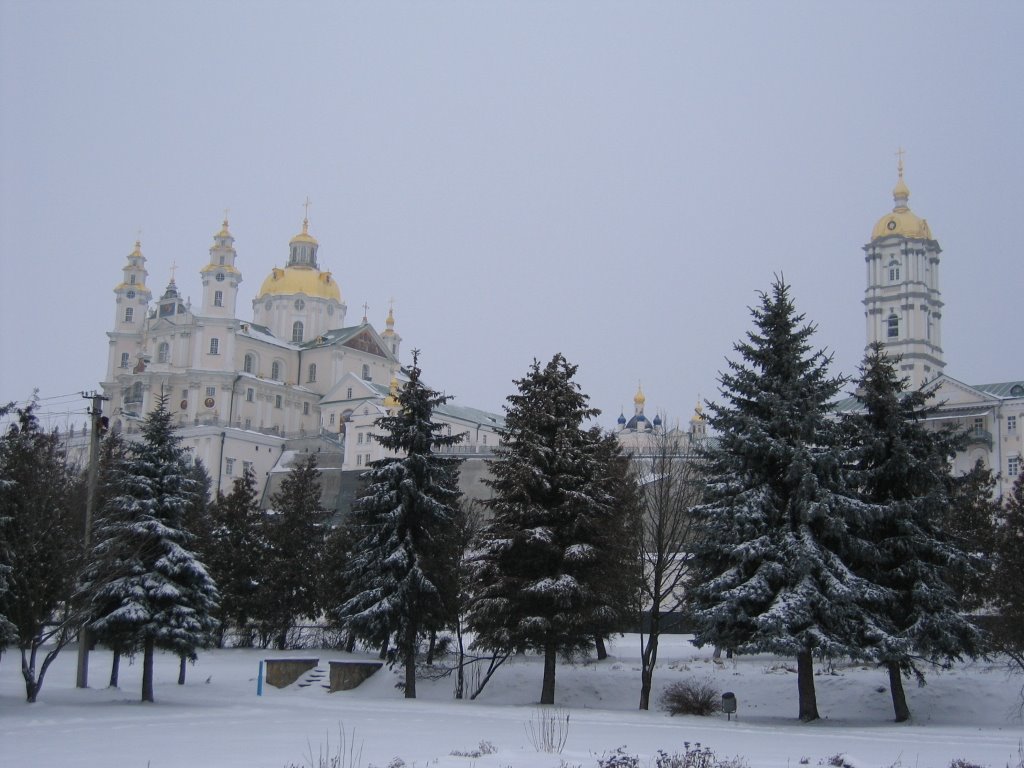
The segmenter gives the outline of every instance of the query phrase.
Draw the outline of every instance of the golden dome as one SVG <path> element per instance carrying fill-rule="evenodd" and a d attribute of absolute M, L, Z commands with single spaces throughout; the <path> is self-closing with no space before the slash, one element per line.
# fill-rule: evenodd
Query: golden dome
<path fill-rule="evenodd" d="M 893 212 L 882 217 L 874 226 L 871 237 L 872 241 L 881 238 L 895 236 L 917 239 L 933 239 L 931 232 L 926 220 L 919 217 L 912 212 L 908 205 L 910 191 L 903 178 L 902 150 L 901 149 L 898 167 L 898 180 L 893 190 L 894 207 Z"/>
<path fill-rule="evenodd" d="M 393 314 L 393 308 L 389 308 L 389 311 L 386 320 L 386 329 L 383 334 L 385 336 L 393 336 L 395 332 L 394 331 L 394 326 L 395 322 Z"/>
<path fill-rule="evenodd" d="M 383 402 L 384 407 L 389 409 L 399 407 L 399 402 L 397 398 L 399 387 L 399 383 L 397 377 L 392 377 L 390 384 L 390 390 L 388 396 L 386 396 Z"/>
<path fill-rule="evenodd" d="M 222 225 L 222 229 L 214 237 L 233 237 L 229 231 L 228 226 L 228 219 L 224 218 Z"/>
<path fill-rule="evenodd" d="M 308 267 L 293 267 L 279 268 L 275 267 L 262 284 L 256 298 L 259 299 L 269 295 L 282 295 L 303 294 L 308 297 L 341 301 L 340 288 L 329 272 L 324 272 Z"/>
<path fill-rule="evenodd" d="M 318 240 L 308 233 L 308 217 L 303 222 L 302 232 L 296 235 L 291 239 L 289 244 L 304 244 L 302 243 L 318 245 Z"/>
<path fill-rule="evenodd" d="M 642 391 L 642 387 L 638 385 L 638 391 L 634 398 L 634 404 L 639 406 L 645 404 L 646 398 Z"/>
<path fill-rule="evenodd" d="M 703 407 L 702 403 L 699 396 L 694 410 L 694 414 L 691 418 L 691 422 L 698 422 L 704 420 Z"/>

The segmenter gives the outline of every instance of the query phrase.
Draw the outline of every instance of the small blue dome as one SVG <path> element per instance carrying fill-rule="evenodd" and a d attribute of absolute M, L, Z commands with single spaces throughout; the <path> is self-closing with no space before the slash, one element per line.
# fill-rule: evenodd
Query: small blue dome
<path fill-rule="evenodd" d="M 653 425 L 656 427 L 661 425 L 662 421 L 659 415 L 658 416 L 657 414 L 653 420 Z"/>
<path fill-rule="evenodd" d="M 621 425 L 626 423 L 626 419 L 624 415 L 625 414 L 620 413 L 620 415 L 618 418 L 617 423 Z"/>

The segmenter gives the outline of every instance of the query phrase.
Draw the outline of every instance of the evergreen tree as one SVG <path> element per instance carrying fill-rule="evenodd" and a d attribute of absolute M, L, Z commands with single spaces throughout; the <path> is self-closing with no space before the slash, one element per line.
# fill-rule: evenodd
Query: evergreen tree
<path fill-rule="evenodd" d="M 290 631 L 300 617 L 315 619 L 321 608 L 318 602 L 323 544 L 326 533 L 326 514 L 321 504 L 321 487 L 315 454 L 308 454 L 297 460 L 282 482 L 280 490 L 271 496 L 271 512 L 262 518 L 264 539 L 267 547 L 265 565 L 255 608 L 264 639 L 272 636 L 278 649 L 286 648 Z"/>
<path fill-rule="evenodd" d="M 993 593 L 992 570 L 994 556 L 996 521 L 999 514 L 1000 502 L 994 495 L 996 479 L 992 470 L 985 466 L 983 459 L 979 459 L 967 473 L 948 477 L 950 503 L 944 508 L 945 516 L 941 526 L 960 551 L 967 554 L 967 563 L 955 562 L 949 569 L 947 579 L 954 589 L 964 610 L 978 610 L 990 601 Z"/>
<path fill-rule="evenodd" d="M 221 596 L 219 615 L 222 633 L 231 626 L 235 629 L 241 645 L 248 647 L 252 644 L 252 617 L 260 614 L 259 600 L 261 582 L 267 572 L 268 545 L 263 536 L 255 476 L 251 467 L 246 466 L 242 475 L 234 479 L 231 491 L 226 495 L 220 495 L 212 508 L 210 542 L 206 561 L 212 576 L 217 584 Z"/>
<path fill-rule="evenodd" d="M 577 368 L 558 353 L 544 368 L 535 360 L 527 375 L 516 383 L 519 392 L 509 396 L 501 445 L 489 466 L 494 479 L 487 481 L 495 496 L 487 503 L 494 515 L 482 532 L 479 550 L 474 560 L 476 595 L 469 616 L 469 626 L 476 634 L 475 646 L 499 653 L 529 647 L 545 655 L 541 704 L 554 704 L 556 659 L 559 653 L 568 656 L 591 648 L 596 635 L 607 630 L 617 618 L 603 591 L 607 568 L 606 532 L 615 520 L 614 499 L 608 491 L 608 469 L 601 463 L 608 456 L 597 432 L 584 428 L 584 422 L 598 414 L 573 378 Z"/>
<path fill-rule="evenodd" d="M 994 578 L 994 602 L 999 615 L 994 631 L 997 648 L 1008 655 L 1020 671 L 1024 671 L 1024 473 L 1017 477 L 1010 494 L 1004 500 L 1001 516 L 1001 523 L 997 530 L 997 562 Z"/>
<path fill-rule="evenodd" d="M 396 652 L 405 666 L 405 697 L 416 698 L 415 655 L 420 632 L 438 628 L 451 615 L 450 584 L 457 568 L 450 544 L 455 532 L 454 523 L 459 496 L 457 458 L 438 454 L 436 450 L 460 442 L 462 435 L 444 435 L 444 425 L 433 420 L 434 409 L 450 400 L 422 383 L 417 350 L 406 383 L 398 395 L 398 409 L 377 421 L 380 432 L 374 439 L 396 455 L 374 462 L 365 476 L 366 484 L 353 506 L 350 524 L 354 544 L 349 568 L 343 577 L 354 595 L 338 611 L 344 626 L 360 637 L 379 642 L 393 636 Z"/>
<path fill-rule="evenodd" d="M 15 419 L 0 440 L 0 583 L 0 638 L 5 635 L 16 641 L 21 653 L 21 664 L 28 702 L 35 702 L 47 670 L 62 648 L 76 636 L 79 619 L 71 606 L 77 570 L 81 563 L 81 534 L 72 500 L 76 495 L 76 475 L 69 469 L 58 435 L 43 431 L 35 415 L 36 405 L 34 400 L 24 408 L 12 409 Z M 40 650 L 43 654 L 41 663 L 37 665 Z"/>
<path fill-rule="evenodd" d="M 851 556 L 858 574 L 887 590 L 887 601 L 876 607 L 882 632 L 864 640 L 888 672 L 896 721 L 904 721 L 910 717 L 900 674 L 914 673 L 922 684 L 925 677 L 916 660 L 948 661 L 979 653 L 981 637 L 976 627 L 961 614 L 957 597 L 945 580 L 949 572 L 968 569 L 967 558 L 940 529 L 949 512 L 949 460 L 954 456 L 962 437 L 957 431 L 928 429 L 923 422 L 936 408 L 927 404 L 931 396 L 922 390 L 906 391 L 906 380 L 898 375 L 898 361 L 888 357 L 880 343 L 871 346 L 861 367 L 856 396 L 863 410 L 846 418 L 851 443 L 857 447 L 858 457 L 853 475 L 862 498 L 876 506 L 877 516 L 859 519 L 863 526 L 857 533 L 873 545 Z"/>
<path fill-rule="evenodd" d="M 809 340 L 814 331 L 795 310 L 789 287 L 777 278 L 770 292 L 761 294 L 760 306 L 751 310 L 755 329 L 733 347 L 742 360 L 728 362 L 728 371 L 719 375 L 722 404 L 711 403 L 709 423 L 720 435 L 703 450 L 707 471 L 707 502 L 694 508 L 699 522 L 708 528 L 695 552 L 695 564 L 705 581 L 694 588 L 692 596 L 698 644 L 710 643 L 742 653 L 766 652 L 796 655 L 798 666 L 799 718 L 805 721 L 818 719 L 813 673 L 813 656 L 864 656 L 858 644 L 863 634 L 874 632 L 874 622 L 863 606 L 883 599 L 878 588 L 851 572 L 842 558 L 859 545 L 848 535 L 848 522 L 871 511 L 847 492 L 841 470 L 846 457 L 840 447 L 838 426 L 826 413 L 844 380 L 828 376 L 829 357 L 820 351 L 811 352 Z"/>
<path fill-rule="evenodd" d="M 216 625 L 217 588 L 205 568 L 190 549 L 192 538 L 183 525 L 187 508 L 198 489 L 184 450 L 174 432 L 165 396 L 160 397 L 157 407 L 144 419 L 141 442 L 130 445 L 118 482 L 124 492 L 110 500 L 105 518 L 99 525 L 95 557 L 100 566 L 88 588 L 97 614 L 91 626 L 99 636 L 132 637 L 144 651 L 142 701 L 153 701 L 153 663 L 157 647 L 191 658 L 198 648 L 209 645 Z"/>

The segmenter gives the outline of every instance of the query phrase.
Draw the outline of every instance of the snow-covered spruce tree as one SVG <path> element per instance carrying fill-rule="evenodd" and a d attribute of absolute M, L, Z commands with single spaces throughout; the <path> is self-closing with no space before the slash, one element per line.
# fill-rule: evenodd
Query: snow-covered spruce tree
<path fill-rule="evenodd" d="M 845 486 L 842 470 L 847 457 L 840 445 L 839 426 L 826 413 L 844 380 L 828 376 L 829 357 L 808 345 L 814 330 L 795 309 L 788 286 L 778 277 L 769 292 L 760 294 L 760 306 L 751 310 L 755 329 L 733 347 L 742 359 L 728 362 L 728 371 L 719 375 L 721 403 L 709 403 L 710 423 L 719 436 L 702 451 L 707 476 L 706 501 L 693 510 L 706 531 L 695 551 L 695 565 L 703 580 L 692 590 L 692 606 L 697 625 L 696 642 L 734 649 L 738 653 L 766 652 L 797 656 L 800 720 L 818 719 L 813 673 L 813 657 L 863 656 L 861 638 L 877 630 L 866 606 L 880 602 L 883 590 L 853 573 L 843 561 L 849 551 L 861 545 L 848 536 L 848 521 L 871 512 L 868 505 L 855 499 Z"/>
<path fill-rule="evenodd" d="M 1024 672 L 1024 473 L 1016 479 L 1010 494 L 1004 500 L 1001 515 L 1001 523 L 997 529 L 996 556 L 996 566 L 994 580 L 994 603 L 998 613 L 998 619 L 993 632 L 998 650 L 1007 654 L 1019 672 Z"/>
<path fill-rule="evenodd" d="M 456 508 L 461 494 L 457 485 L 459 461 L 456 457 L 440 455 L 436 450 L 459 442 L 463 435 L 445 435 L 443 424 L 433 421 L 434 410 L 450 399 L 424 385 L 418 363 L 418 350 L 414 350 L 409 379 L 398 395 L 396 410 L 376 421 L 379 432 L 373 438 L 396 456 L 374 461 L 365 476 L 366 484 L 353 506 L 349 523 L 353 544 L 348 570 L 342 576 L 354 596 L 340 606 L 339 616 L 345 629 L 364 639 L 380 643 L 393 635 L 396 654 L 405 667 L 405 697 L 416 697 L 415 656 L 420 632 L 440 626 L 452 614 L 451 602 L 444 586 L 457 570 L 457 559 L 451 558 Z"/>
<path fill-rule="evenodd" d="M 583 427 L 587 420 L 598 414 L 573 378 L 577 368 L 558 353 L 545 367 L 535 360 L 526 376 L 516 382 L 518 393 L 509 396 L 501 447 L 496 450 L 497 458 L 488 463 L 494 479 L 487 481 L 495 495 L 487 504 L 494 517 L 485 525 L 473 563 L 475 596 L 467 621 L 476 635 L 475 646 L 492 651 L 532 648 L 545 656 L 540 704 L 554 704 L 557 654 L 569 655 L 591 649 L 595 637 L 616 619 L 604 593 L 606 531 L 615 518 L 614 500 L 607 490 L 606 469 L 600 465 L 604 452 L 598 432 Z"/>
<path fill-rule="evenodd" d="M 255 608 L 261 635 L 265 640 L 272 637 L 278 649 L 286 649 L 289 632 L 301 616 L 311 620 L 320 613 L 319 596 L 321 562 L 326 532 L 326 513 L 321 504 L 321 483 L 315 454 L 310 453 L 298 459 L 283 480 L 279 491 L 270 497 L 271 511 L 262 518 L 267 557 Z"/>
<path fill-rule="evenodd" d="M 979 610 L 991 601 L 993 593 L 992 572 L 994 557 L 996 523 L 1000 509 L 1000 501 L 995 495 L 996 474 L 980 458 L 969 471 L 959 475 L 947 475 L 950 502 L 944 509 L 943 529 L 961 551 L 967 554 L 969 567 L 963 568 L 959 562 L 949 569 L 947 579 L 958 595 L 962 609 Z"/>
<path fill-rule="evenodd" d="M 956 594 L 946 581 L 948 572 L 970 570 L 967 556 L 940 529 L 949 512 L 949 464 L 963 437 L 958 431 L 928 429 L 923 422 L 936 408 L 928 404 L 931 395 L 922 390 L 906 391 L 907 381 L 898 374 L 898 360 L 887 356 L 880 342 L 870 347 L 862 364 L 855 394 L 862 408 L 844 419 L 851 444 L 857 448 L 857 461 L 851 478 L 862 498 L 877 507 L 877 514 L 850 520 L 855 534 L 873 545 L 852 553 L 849 560 L 859 575 L 886 589 L 888 600 L 876 608 L 880 626 L 885 631 L 865 639 L 877 661 L 887 669 L 896 721 L 901 722 L 910 718 L 901 675 L 914 673 L 922 685 L 925 677 L 918 661 L 946 662 L 980 653 L 982 638 L 977 628 L 962 615 Z"/>
<path fill-rule="evenodd" d="M 259 586 L 268 570 L 266 566 L 268 546 L 263 536 L 254 471 L 247 465 L 241 476 L 235 478 L 230 493 L 219 496 L 212 508 L 210 541 L 206 564 L 220 591 L 219 617 L 222 642 L 224 632 L 230 628 L 235 630 L 237 644 L 248 648 L 252 643 L 251 618 L 259 612 L 258 600 Z"/>
<path fill-rule="evenodd" d="M 153 665 L 156 648 L 168 650 L 179 656 L 191 657 L 212 642 L 218 596 L 215 583 L 190 549 L 192 538 L 184 526 L 185 511 L 197 489 L 185 451 L 174 433 L 166 396 L 161 396 L 155 409 L 144 418 L 141 441 L 130 446 L 117 483 L 122 492 L 110 500 L 98 528 L 93 557 L 97 565 L 94 580 L 86 586 L 98 614 L 90 626 L 99 636 L 132 637 L 144 653 L 141 700 L 153 701 Z"/>
<path fill-rule="evenodd" d="M 81 531 L 74 504 L 76 477 L 68 465 L 58 436 L 42 429 L 35 414 L 37 404 L 34 399 L 26 407 L 14 409 L 14 421 L 0 440 L 0 577 L 7 587 L 0 594 L 0 630 L 0 634 L 12 634 L 21 654 L 21 665 L 28 702 L 36 702 L 47 669 L 59 653 L 77 634 L 78 622 L 72 603 L 77 570 L 81 563 Z M 40 651 L 43 659 L 37 664 Z"/>

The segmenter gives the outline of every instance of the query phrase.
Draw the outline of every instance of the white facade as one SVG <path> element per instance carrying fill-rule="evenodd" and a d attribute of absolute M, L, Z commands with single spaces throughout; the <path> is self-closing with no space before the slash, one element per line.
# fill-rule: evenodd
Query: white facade
<path fill-rule="evenodd" d="M 952 470 L 956 475 L 969 471 L 980 460 L 997 475 L 996 495 L 1007 494 L 1024 467 L 1024 442 L 1021 435 L 1024 424 L 1024 381 L 968 385 L 944 373 L 945 362 L 941 345 L 941 323 L 943 311 L 939 279 L 941 250 L 926 221 L 912 213 L 907 205 L 910 193 L 904 181 L 902 159 L 898 167 L 898 181 L 893 191 L 895 208 L 876 222 L 870 241 L 864 248 L 867 268 L 865 297 L 866 347 L 880 340 L 890 356 L 901 356 L 900 371 L 913 388 L 923 387 L 936 393 L 931 401 L 940 405 L 931 425 L 937 428 L 948 423 L 968 431 L 967 447 L 954 460 Z M 852 400 L 839 404 L 839 411 L 856 406 Z"/>
<path fill-rule="evenodd" d="M 130 435 L 138 433 L 140 421 L 165 394 L 185 445 L 205 464 L 216 488 L 226 493 L 247 464 L 252 466 L 262 490 L 286 449 L 324 453 L 325 463 L 343 471 L 361 469 L 382 455 L 380 446 L 369 437 L 375 420 L 386 411 L 403 377 L 400 362 L 401 338 L 394 328 L 394 315 L 390 309 L 381 334 L 366 320 L 345 328 L 346 305 L 331 273 L 319 269 L 317 241 L 308 232 L 308 219 L 290 243 L 285 267 L 273 269 L 252 301 L 254 321 L 237 318 L 238 292 L 242 277 L 227 220 L 214 238 L 207 263 L 200 269 L 204 294 L 199 309 L 182 300 L 173 278 L 160 298 L 153 303 L 140 243 L 128 257 L 121 283 L 115 287 L 116 313 L 109 337 L 108 364 L 102 387 L 112 428 Z M 498 418 L 469 408 L 437 413 L 458 433 L 466 432 L 471 438 L 455 451 L 473 454 L 497 443 Z"/>

